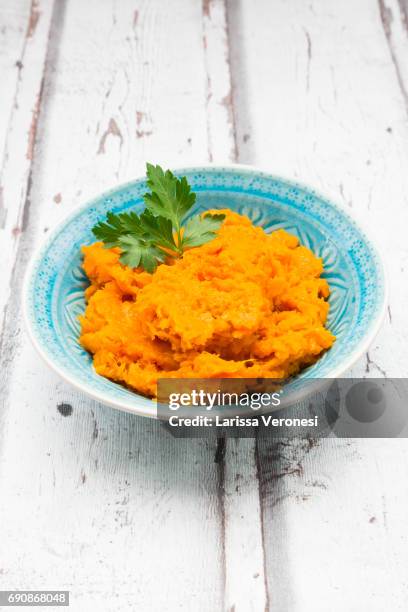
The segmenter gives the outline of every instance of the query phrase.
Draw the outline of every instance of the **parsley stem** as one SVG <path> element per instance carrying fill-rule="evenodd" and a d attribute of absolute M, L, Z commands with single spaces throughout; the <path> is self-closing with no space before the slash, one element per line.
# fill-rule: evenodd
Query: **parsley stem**
<path fill-rule="evenodd" d="M 177 223 L 176 229 L 177 235 L 177 250 L 179 257 L 181 257 L 183 253 L 182 240 L 181 232 L 181 228 L 180 223 Z"/>

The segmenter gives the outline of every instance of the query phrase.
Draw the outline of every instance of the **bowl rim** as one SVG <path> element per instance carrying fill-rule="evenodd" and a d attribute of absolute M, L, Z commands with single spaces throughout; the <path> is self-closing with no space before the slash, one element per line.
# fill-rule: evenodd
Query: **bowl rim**
<path fill-rule="evenodd" d="M 361 226 L 358 213 L 351 212 L 329 192 L 325 194 L 304 182 L 291 179 L 283 175 L 273 173 L 264 168 L 254 165 L 238 163 L 200 163 L 192 165 L 177 167 L 170 169 L 177 175 L 188 172 L 196 172 L 212 170 L 225 171 L 238 170 L 242 172 L 276 180 L 306 191 L 317 197 L 330 202 L 333 207 L 337 209 L 353 224 L 357 227 L 375 255 L 383 281 L 383 295 L 381 305 L 371 326 L 361 342 L 344 361 L 334 368 L 330 375 L 325 375 L 326 379 L 338 378 L 352 367 L 368 349 L 377 335 L 383 323 L 388 303 L 389 293 L 389 281 L 386 265 L 379 249 L 368 231 Z M 70 221 L 103 198 L 108 198 L 119 190 L 129 188 L 137 181 L 145 180 L 145 174 L 118 185 L 95 196 L 76 208 L 65 216 L 51 230 L 35 249 L 25 272 L 22 291 L 22 310 L 25 327 L 32 344 L 46 364 L 64 380 L 80 391 L 98 402 L 116 409 L 140 416 L 158 419 L 155 400 L 151 400 L 153 409 L 138 404 L 138 398 L 150 399 L 135 393 L 135 404 L 131 407 L 120 399 L 110 398 L 79 381 L 62 367 L 54 363 L 44 349 L 31 324 L 29 308 L 29 288 L 34 269 L 53 241 L 56 235 Z"/>

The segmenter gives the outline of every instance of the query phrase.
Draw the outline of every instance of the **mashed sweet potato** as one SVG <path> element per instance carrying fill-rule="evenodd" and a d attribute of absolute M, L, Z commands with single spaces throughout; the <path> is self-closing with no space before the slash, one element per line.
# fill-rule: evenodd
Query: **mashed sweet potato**
<path fill-rule="evenodd" d="M 123 266 L 119 261 L 120 249 L 106 249 L 101 242 L 83 247 L 84 259 L 83 267 L 92 284 L 86 289 L 87 308 L 81 319 L 81 345 L 93 355 L 95 372 L 149 396 L 155 396 L 157 379 L 161 377 L 195 378 L 258 377 L 284 378 L 311 364 L 334 342 L 335 338 L 325 327 L 329 306 L 326 300 L 329 294 L 328 283 L 320 277 L 323 270 L 322 262 L 306 247 L 299 245 L 297 238 L 282 229 L 267 235 L 262 228 L 254 226 L 247 217 L 225 210 L 226 218 L 215 239 L 204 245 L 187 251 L 182 258 L 169 265 L 161 264 L 153 274 Z"/>

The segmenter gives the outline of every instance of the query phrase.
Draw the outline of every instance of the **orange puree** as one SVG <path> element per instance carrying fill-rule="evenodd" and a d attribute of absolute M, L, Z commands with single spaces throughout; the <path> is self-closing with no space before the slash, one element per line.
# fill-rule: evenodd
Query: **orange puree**
<path fill-rule="evenodd" d="M 326 300 L 329 294 L 328 283 L 320 277 L 323 270 L 322 261 L 307 248 L 298 244 L 298 238 L 281 229 L 268 235 L 248 219 L 229 210 L 224 210 L 226 218 L 215 239 L 204 245 L 185 252 L 183 258 L 159 266 L 153 274 L 137 269 L 131 269 L 119 263 L 120 249 L 105 249 L 101 243 L 83 247 L 85 272 L 92 283 L 86 291 L 87 307 L 81 322 L 81 345 L 94 355 L 94 366 L 97 373 L 149 396 L 155 396 L 157 379 L 161 377 L 197 378 L 226 377 L 286 377 L 313 363 L 336 339 L 325 327 L 329 306 Z"/>

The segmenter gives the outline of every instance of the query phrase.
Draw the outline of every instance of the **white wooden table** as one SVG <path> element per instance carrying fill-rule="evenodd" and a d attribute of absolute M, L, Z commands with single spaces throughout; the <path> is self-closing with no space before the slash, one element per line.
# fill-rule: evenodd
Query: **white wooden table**
<path fill-rule="evenodd" d="M 48 229 L 91 196 L 143 173 L 146 160 L 172 167 L 207 161 L 251 163 L 310 184 L 344 202 L 365 223 L 387 256 L 392 296 L 386 322 L 373 347 L 353 370 L 354 376 L 408 376 L 408 245 L 408 0 L 0 0 L 0 235 L 2 279 L 0 293 L 1 340 L 0 491 L 0 589 L 69 589 L 72 611 L 187 611 L 392 612 L 408 608 L 408 443 L 404 440 L 323 440 L 318 443 L 231 441 L 218 448 L 205 441 L 172 439 L 157 423 L 114 411 L 82 396 L 47 369 L 32 349 L 22 325 L 20 289 L 27 262 Z"/>

